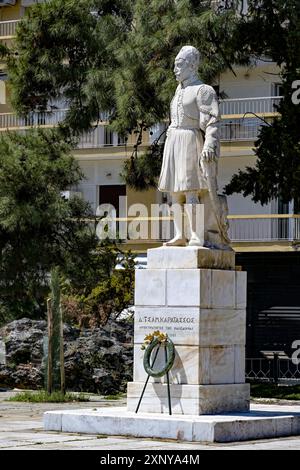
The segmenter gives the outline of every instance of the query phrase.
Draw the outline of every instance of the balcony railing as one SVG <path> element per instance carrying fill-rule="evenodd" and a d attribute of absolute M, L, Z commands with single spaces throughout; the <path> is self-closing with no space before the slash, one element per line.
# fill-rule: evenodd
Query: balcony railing
<path fill-rule="evenodd" d="M 230 238 L 233 242 L 263 242 L 286 241 L 300 241 L 300 215 L 288 214 L 264 214 L 260 215 L 232 215 L 228 216 L 230 228 L 229 234 Z"/>
<path fill-rule="evenodd" d="M 101 127 L 97 126 L 91 131 L 83 134 L 80 138 L 79 142 L 77 146 L 78 149 L 89 149 L 107 147 L 116 147 L 125 145 L 125 140 L 119 136 L 115 139 L 112 140 L 115 142 L 106 143 L 103 134 Z"/>
<path fill-rule="evenodd" d="M 64 120 L 67 110 L 57 110 L 49 112 L 33 112 L 28 114 L 25 118 L 19 117 L 13 113 L 0 113 L 0 129 L 20 129 L 33 126 L 47 126 L 51 127 L 56 125 L 60 122 Z"/>
<path fill-rule="evenodd" d="M 255 117 L 235 118 L 232 116 L 242 115 L 247 112 L 254 112 L 257 114 L 264 114 L 267 120 L 271 117 L 270 114 L 276 101 L 277 105 L 281 98 L 279 97 L 272 97 L 268 98 L 256 98 L 232 100 L 225 100 L 221 103 L 222 111 L 222 118 L 220 128 L 221 141 L 255 141 L 264 122 L 260 119 Z M 11 129 L 25 129 L 32 126 L 53 127 L 57 125 L 65 119 L 68 109 L 53 109 L 55 110 L 44 112 L 30 112 L 26 118 L 16 116 L 14 113 L 0 113 L 0 130 Z M 81 140 L 80 148 L 98 148 L 101 144 L 99 130 L 95 129 L 89 133 L 84 135 Z M 100 121 L 105 122 L 109 120 L 109 112 L 103 112 L 100 116 Z"/>
<path fill-rule="evenodd" d="M 19 20 L 12 20 L 10 21 L 4 21 L 0 22 L 0 39 L 3 38 L 9 38 L 14 37 L 16 33 L 16 29 L 19 22 Z"/>
<path fill-rule="evenodd" d="M 0 113 L 0 129 L 23 128 L 35 126 L 44 126 L 51 127 L 57 125 L 65 119 L 68 109 L 57 109 L 53 110 L 44 112 L 33 112 L 29 113 L 27 117 L 19 117 L 13 113 Z M 100 121 L 104 122 L 108 121 L 109 117 L 109 113 L 104 112 L 100 114 L 99 119 Z"/>
<path fill-rule="evenodd" d="M 66 110 L 61 110 L 50 113 L 52 112 L 38 113 L 32 113 L 24 118 L 19 117 L 12 113 L 4 113 L 0 114 L 0 131 L 9 130 L 22 130 L 33 126 L 46 127 L 54 127 L 64 120 L 66 114 Z M 250 119 L 238 119 L 222 120 L 220 127 L 220 136 L 222 141 L 255 141 L 264 122 L 255 118 Z M 98 148 L 100 144 L 100 125 L 92 131 L 83 135 L 81 139 L 82 144 L 82 148 Z M 103 118 L 103 122 L 107 121 Z"/>
<path fill-rule="evenodd" d="M 56 126 L 66 118 L 67 109 L 62 109 L 60 110 L 55 110 L 47 112 L 33 112 L 25 117 L 19 117 L 13 113 L 0 113 L 0 130 L 4 131 L 8 129 L 13 130 L 25 130 L 31 127 L 40 127 L 44 128 Z M 83 134 L 80 139 L 78 145 L 78 149 L 97 148 L 104 147 L 121 146 L 125 144 L 123 140 L 119 138 L 117 144 L 109 144 L 105 143 L 104 137 L 101 131 L 101 126 L 97 126 L 91 131 Z M 100 121 L 105 122 L 109 120 L 109 113 L 101 113 L 100 117 Z"/>
<path fill-rule="evenodd" d="M 260 130 L 263 125 L 266 125 L 266 123 L 260 119 L 256 118 L 246 118 L 244 119 L 222 119 L 220 126 L 220 135 L 221 141 L 254 141 L 257 139 Z"/>
<path fill-rule="evenodd" d="M 260 243 L 277 242 L 300 242 L 300 215 L 288 214 L 265 214 L 261 215 L 228 215 L 229 225 L 229 234 L 230 238 L 233 243 L 248 242 Z M 168 240 L 174 236 L 174 225 L 173 218 L 167 215 L 158 217 L 140 216 L 117 218 L 113 216 L 105 220 L 115 224 L 115 233 L 121 233 L 120 224 L 122 224 L 123 230 L 123 234 L 128 229 L 131 222 L 140 223 L 142 227 L 137 238 L 133 238 L 129 236 L 129 241 L 157 242 L 158 243 Z M 96 216 L 90 223 L 96 227 L 101 218 Z M 124 230 L 124 224 L 128 227 Z"/>
<path fill-rule="evenodd" d="M 277 107 L 282 99 L 282 96 L 275 96 L 271 97 L 257 97 L 249 98 L 227 99 L 221 101 L 220 106 L 221 116 L 234 116 L 239 115 L 243 116 L 247 113 L 254 113 L 260 115 L 269 115 L 277 112 Z"/>

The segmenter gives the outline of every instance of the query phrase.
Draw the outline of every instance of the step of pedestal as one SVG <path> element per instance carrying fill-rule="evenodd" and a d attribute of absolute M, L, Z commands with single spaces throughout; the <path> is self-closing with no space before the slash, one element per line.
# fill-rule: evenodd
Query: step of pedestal
<path fill-rule="evenodd" d="M 136 414 L 128 411 L 124 408 L 100 408 L 95 410 L 87 409 L 48 412 L 44 414 L 44 430 L 49 431 L 58 431 L 76 433 L 98 434 L 105 435 L 171 439 L 194 442 L 228 442 L 267 438 L 273 438 L 300 435 L 300 414 L 295 412 L 295 408 L 291 406 L 257 405 L 253 405 L 249 413 L 232 413 L 224 415 L 200 416 L 165 415 L 141 413 Z"/>

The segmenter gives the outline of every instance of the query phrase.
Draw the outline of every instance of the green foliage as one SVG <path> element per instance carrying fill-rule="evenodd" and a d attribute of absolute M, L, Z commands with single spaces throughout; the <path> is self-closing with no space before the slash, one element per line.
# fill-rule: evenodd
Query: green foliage
<path fill-rule="evenodd" d="M 250 16 L 240 21 L 236 36 L 242 44 L 247 45 L 252 55 L 270 57 L 281 67 L 284 98 L 278 108 L 280 115 L 271 125 L 262 127 L 258 140 L 255 145 L 255 153 L 258 159 L 254 167 L 249 167 L 233 176 L 231 181 L 225 188 L 226 194 L 241 193 L 245 196 L 251 195 L 253 200 L 265 204 L 278 197 L 286 203 L 293 199 L 299 203 L 300 173 L 300 141 L 299 137 L 300 119 L 300 106 L 292 102 L 292 84 L 294 80 L 299 80 L 300 66 L 300 4 L 298 0 L 291 0 L 287 2 L 283 0 L 261 1 L 258 6 L 256 0 L 249 1 Z"/>
<path fill-rule="evenodd" d="M 135 267 L 134 256 L 129 252 L 124 253 L 108 240 L 98 245 L 96 249 L 86 259 L 84 265 L 79 265 L 70 263 L 66 272 L 66 278 L 63 290 L 64 297 L 62 302 L 65 320 L 83 327 L 91 327 L 105 325 L 110 317 L 117 318 L 121 312 L 129 306 L 133 304 L 134 284 L 134 272 Z"/>
<path fill-rule="evenodd" d="M 48 290 L 48 274 L 54 266 L 65 267 L 67 260 L 83 257 L 95 246 L 95 235 L 88 230 L 83 218 L 90 215 L 89 205 L 78 198 L 67 200 L 61 196 L 61 190 L 77 184 L 82 177 L 80 169 L 71 154 L 69 145 L 59 139 L 55 131 L 32 130 L 22 134 L 8 132 L 0 136 L 0 310 L 3 314 L 3 321 L 7 317 L 6 312 L 16 318 L 25 316 L 33 318 L 41 315 L 45 310 L 45 300 Z"/>
<path fill-rule="evenodd" d="M 236 16 L 233 10 L 229 10 L 220 15 L 210 8 L 210 2 L 197 2 L 190 0 L 169 1 L 149 0 L 146 9 L 144 0 L 136 0 L 134 11 L 134 26 L 128 33 L 126 42 L 122 43 L 116 52 L 120 66 L 116 82 L 116 120 L 113 124 L 116 130 L 121 131 L 126 128 L 130 130 L 137 128 L 139 123 L 149 126 L 166 118 L 169 114 L 169 103 L 176 87 L 176 83 L 173 72 L 174 59 L 183 45 L 192 44 L 200 50 L 202 57 L 199 73 L 202 79 L 210 84 L 218 78 L 219 73 L 229 68 L 235 63 L 243 63 L 247 62 L 238 48 L 225 47 L 228 43 L 225 39 L 232 34 L 236 20 Z"/>
<path fill-rule="evenodd" d="M 290 386 L 283 386 L 272 384 L 251 384 L 251 398 L 267 398 L 293 400 L 300 400 L 300 385 Z"/>
<path fill-rule="evenodd" d="M 12 94 L 12 103 L 18 112 L 26 115 L 31 110 L 46 110 L 49 100 L 64 98 L 68 104 L 68 111 L 65 124 L 73 133 L 89 129 L 93 121 L 98 121 L 100 111 L 111 111 L 114 107 L 114 72 L 117 66 L 114 51 L 125 38 L 132 21 L 130 0 L 116 0 L 112 2 L 105 0 L 52 0 L 32 6 L 20 23 L 14 48 L 9 61 L 9 71 Z"/>
<path fill-rule="evenodd" d="M 98 120 L 100 110 L 111 112 L 111 126 L 123 134 L 138 127 L 141 123 L 148 126 L 165 118 L 168 114 L 169 102 L 176 84 L 172 71 L 174 58 L 184 44 L 191 43 L 200 49 L 203 59 L 200 72 L 204 80 L 212 81 L 219 73 L 237 62 L 245 61 L 240 48 L 234 49 L 227 46 L 226 38 L 232 34 L 237 17 L 231 8 L 219 15 L 210 8 L 210 2 L 197 2 L 193 0 L 170 0 L 166 1 L 150 0 L 146 9 L 144 0 L 67 0 L 51 0 L 31 7 L 18 27 L 14 53 L 10 54 L 9 69 L 13 105 L 21 113 L 26 114 L 31 110 L 45 110 L 50 99 L 65 98 L 70 109 L 64 124 L 76 133 L 89 128 L 93 122 Z"/>
<path fill-rule="evenodd" d="M 157 142 L 150 146 L 144 154 L 140 155 L 134 155 L 124 163 L 123 177 L 127 185 L 137 190 L 142 191 L 149 189 L 150 187 L 157 188 L 157 179 L 160 173 L 162 163 L 164 144 Z"/>
<path fill-rule="evenodd" d="M 271 58 L 283 69 L 285 99 L 279 110 L 283 114 L 272 126 L 263 128 L 256 146 L 257 166 L 235 175 L 226 189 L 227 194 L 241 192 L 264 204 L 279 195 L 286 201 L 296 197 L 299 187 L 299 110 L 291 102 L 291 81 L 299 79 L 300 59 L 300 0 L 249 0 L 249 14 L 242 14 L 240 1 L 227 2 L 224 8 L 211 8 L 212 1 L 180 0 L 149 0 L 145 8 L 145 0 L 51 0 L 31 7 L 18 27 L 16 43 L 9 57 L 9 69 L 12 101 L 18 112 L 25 115 L 32 110 L 45 110 L 52 99 L 65 98 L 69 110 L 63 123 L 64 131 L 69 135 L 79 134 L 101 118 L 100 111 L 109 113 L 111 128 L 124 135 L 135 130 L 139 134 L 138 141 L 131 160 L 124 168 L 124 175 L 128 185 L 140 190 L 155 185 L 162 149 L 154 147 L 140 157 L 137 146 L 141 143 L 139 131 L 165 119 L 169 112 L 169 103 L 176 86 L 172 70 L 175 56 L 183 45 L 192 44 L 200 50 L 202 57 L 199 76 L 207 83 L 213 83 L 225 69 L 233 70 L 233 64 L 250 64 L 252 58 Z"/>
<path fill-rule="evenodd" d="M 89 402 L 89 397 L 83 393 L 72 393 L 68 392 L 64 394 L 58 391 L 54 391 L 53 393 L 49 394 L 42 390 L 37 392 L 31 392 L 27 391 L 21 392 L 9 398 L 8 401 L 17 402 L 42 403 L 55 403 L 78 402 Z"/>
<path fill-rule="evenodd" d="M 221 15 L 211 8 L 211 1 L 179 0 L 149 0 L 145 9 L 145 0 L 52 0 L 32 6 L 18 27 L 16 43 L 9 59 L 9 68 L 12 102 L 16 110 L 24 115 L 33 110 L 46 110 L 51 101 L 61 98 L 65 100 L 69 109 L 62 126 L 67 135 L 75 135 L 87 130 L 101 118 L 100 111 L 109 113 L 111 128 L 124 136 L 133 131 L 146 128 L 168 117 L 170 100 L 176 86 L 172 70 L 175 57 L 183 45 L 190 43 L 199 48 L 202 54 L 200 73 L 203 80 L 210 82 L 217 78 L 219 73 L 237 63 L 244 63 L 248 61 L 240 47 L 233 48 L 227 38 L 233 36 L 237 19 L 234 9 L 224 9 Z M 142 190 L 155 185 L 161 159 L 162 146 L 154 146 L 144 155 L 140 156 L 136 150 L 141 141 L 138 137 L 138 142 L 130 163 L 124 167 L 124 176 L 129 186 Z"/>
<path fill-rule="evenodd" d="M 111 395 L 107 395 L 103 398 L 106 400 L 118 400 L 126 398 L 126 394 L 124 393 L 118 392 L 120 393 L 118 393 Z"/>

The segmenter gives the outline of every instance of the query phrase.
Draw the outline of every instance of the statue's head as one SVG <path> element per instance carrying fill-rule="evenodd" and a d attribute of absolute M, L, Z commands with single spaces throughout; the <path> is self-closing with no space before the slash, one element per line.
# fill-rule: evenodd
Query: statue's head
<path fill-rule="evenodd" d="M 175 61 L 174 70 L 175 75 L 178 82 L 182 82 L 187 79 L 193 76 L 197 76 L 197 73 L 200 62 L 200 53 L 195 47 L 187 45 L 189 46 L 183 46 L 179 53 L 176 57 Z"/>

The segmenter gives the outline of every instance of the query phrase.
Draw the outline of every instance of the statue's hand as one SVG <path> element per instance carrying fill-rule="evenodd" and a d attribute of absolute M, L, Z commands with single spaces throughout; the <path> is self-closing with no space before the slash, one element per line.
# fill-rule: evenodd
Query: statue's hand
<path fill-rule="evenodd" d="M 216 152 L 213 150 L 207 149 L 209 150 L 204 150 L 201 155 L 201 159 L 205 162 L 212 162 L 216 160 L 217 158 Z"/>

